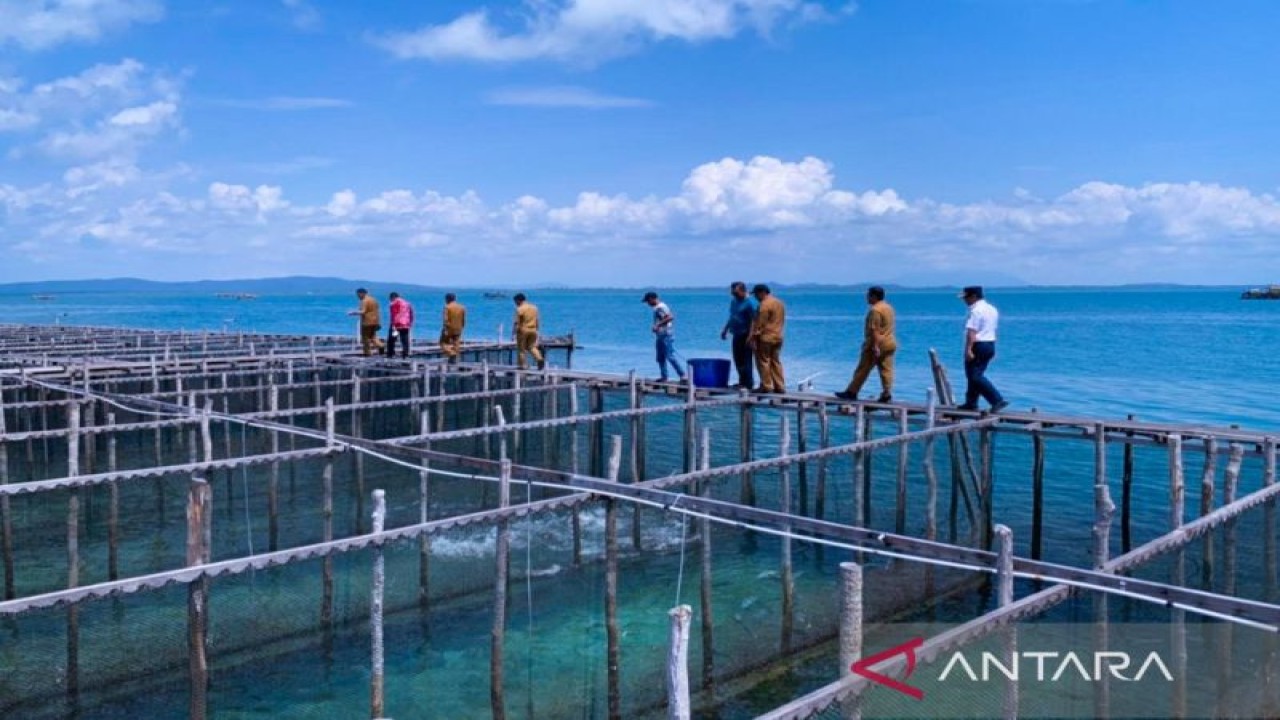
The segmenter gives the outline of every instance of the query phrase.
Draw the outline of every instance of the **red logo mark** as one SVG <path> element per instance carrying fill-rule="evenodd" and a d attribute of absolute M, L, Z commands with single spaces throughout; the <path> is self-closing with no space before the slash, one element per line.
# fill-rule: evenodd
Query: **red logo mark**
<path fill-rule="evenodd" d="M 861 659 L 853 663 L 851 668 L 853 672 L 870 680 L 919 700 L 923 699 L 924 693 L 920 689 L 906 684 L 896 679 L 870 669 L 871 667 L 897 655 L 905 655 L 907 663 L 905 677 L 910 678 L 916 666 L 916 659 L 915 650 L 925 642 L 921 636 L 911 640 L 878 653 Z"/>

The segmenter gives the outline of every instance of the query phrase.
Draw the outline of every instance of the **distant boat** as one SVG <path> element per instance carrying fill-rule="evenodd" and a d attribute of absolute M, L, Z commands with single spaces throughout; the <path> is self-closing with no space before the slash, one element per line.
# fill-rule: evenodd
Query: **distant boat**
<path fill-rule="evenodd" d="M 1280 285 L 1273 284 L 1266 287 L 1251 288 L 1245 291 L 1241 294 L 1241 299 L 1266 299 L 1273 300 L 1280 299 Z"/>
<path fill-rule="evenodd" d="M 258 298 L 258 295 L 250 293 L 238 293 L 222 292 L 216 294 L 216 297 L 224 299 L 249 300 L 253 300 Z"/>
<path fill-rule="evenodd" d="M 31 297 L 32 300 L 41 301 L 52 301 L 56 300 L 56 296 L 51 294 L 33 294 Z"/>
<path fill-rule="evenodd" d="M 487 299 L 504 299 L 509 297 L 507 293 L 503 292 L 488 291 L 483 293 L 483 297 Z"/>

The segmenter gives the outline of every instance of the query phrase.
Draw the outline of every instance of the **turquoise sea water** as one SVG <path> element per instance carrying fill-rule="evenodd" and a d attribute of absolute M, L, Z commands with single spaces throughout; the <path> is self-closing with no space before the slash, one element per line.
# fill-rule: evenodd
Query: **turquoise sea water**
<path fill-rule="evenodd" d="M 1083 290 L 992 290 L 987 298 L 1002 310 L 998 356 L 989 374 L 1016 408 L 1115 417 L 1133 413 L 1144 419 L 1280 427 L 1280 408 L 1270 401 L 1280 375 L 1280 302 L 1240 300 L 1235 289 L 1151 291 Z M 255 300 L 220 299 L 210 295 L 122 294 L 61 294 L 53 301 L 36 301 L 25 295 L 3 298 L 0 322 L 52 323 L 294 333 L 354 334 L 352 321 L 344 312 L 354 306 L 354 295 L 263 295 Z M 651 311 L 640 302 L 641 291 L 555 291 L 529 292 L 542 311 L 544 331 L 553 335 L 574 330 L 585 350 L 574 356 L 577 368 L 624 373 L 632 368 L 647 376 L 657 376 L 649 327 Z M 788 307 L 788 324 L 783 356 L 790 386 L 810 376 L 819 390 L 843 389 L 855 363 L 865 306 L 859 292 L 778 291 Z M 930 380 L 926 350 L 937 347 L 957 384 L 964 379 L 959 358 L 965 305 L 950 292 L 896 292 L 888 298 L 898 311 L 898 399 L 922 401 Z M 677 347 L 684 357 L 729 357 L 727 344 L 717 338 L 728 306 L 726 291 L 683 291 L 663 294 L 677 316 Z M 469 309 L 469 338 L 496 338 L 501 324 L 509 335 L 512 302 L 462 290 L 460 299 Z M 441 298 L 410 297 L 418 311 L 418 340 L 435 339 Z M 879 392 L 875 375 L 864 393 Z M 372 288 L 380 298 L 392 288 Z"/>
<path fill-rule="evenodd" d="M 1104 292 L 994 291 L 989 298 L 1003 311 L 999 355 L 990 374 L 1016 407 L 1085 415 L 1280 428 L 1280 412 L 1269 404 L 1277 372 L 1268 351 L 1280 342 L 1279 303 L 1241 301 L 1230 291 Z M 336 633 L 327 639 L 314 634 L 319 562 L 213 581 L 211 638 L 214 718 L 347 718 L 368 713 L 368 574 L 369 552 L 337 558 Z M 573 568 L 566 513 L 515 523 L 507 666 L 511 717 L 601 717 L 604 713 L 602 514 L 597 507 L 583 517 L 586 563 Z M 391 717 L 487 717 L 493 530 L 485 528 L 448 532 L 434 540 L 432 573 L 438 598 L 429 617 L 413 609 L 417 550 L 403 545 L 389 550 L 388 707 Z M 185 717 L 184 591 L 181 587 L 84 605 L 82 628 L 85 658 L 103 657 L 98 672 L 120 671 L 120 652 L 138 657 L 137 684 L 104 681 L 77 710 L 79 718 Z M 54 302 L 8 297 L 0 321 L 269 332 L 351 334 L 353 297 L 269 295 L 243 302 L 207 296 L 62 294 Z M 641 555 L 629 552 L 630 508 L 623 510 L 624 561 L 620 602 L 626 716 L 656 715 L 668 609 L 676 601 L 697 604 L 696 525 L 647 511 Z M 779 649 L 778 541 L 715 527 L 717 667 L 738 670 L 769 659 Z M 574 330 L 583 349 L 574 358 L 576 368 L 657 375 L 642 292 L 531 292 L 550 335 Z M 864 304 L 854 292 L 780 292 L 790 316 L 784 354 L 791 386 L 810 375 L 821 390 L 843 388 L 855 359 Z M 963 304 L 950 293 L 902 292 L 889 297 L 899 312 L 899 399 L 922 399 L 929 380 L 927 348 L 937 347 L 958 382 Z M 1053 445 L 1046 478 L 1046 560 L 1089 564 L 1093 447 L 1079 442 Z M 55 681 L 63 647 L 62 610 L 29 614 L 0 635 L 0 710 L 30 674 Z M 266 468 L 216 478 L 215 559 L 262 550 L 266 542 L 260 513 Z M 128 485 L 121 503 L 138 515 L 137 532 L 126 534 L 126 555 L 139 573 L 179 561 L 184 479 L 173 479 L 166 522 L 155 528 L 151 485 Z M 831 632 L 838 553 L 796 543 L 797 645 L 820 640 Z M 997 444 L 997 521 L 1013 526 L 1018 554 L 1027 555 L 1030 524 L 1027 439 L 1002 435 Z M 677 345 L 686 357 L 728 357 L 719 336 L 728 294 L 703 291 L 666 294 L 677 315 Z M 1164 532 L 1167 480 L 1164 448 L 1138 449 L 1133 534 L 1136 545 Z M 794 668 L 766 689 L 727 702 L 713 718 L 745 718 L 832 679 L 832 659 L 825 657 Z M 16 511 L 50 548 L 20 547 L 20 566 L 48 566 L 50 589 L 60 582 L 62 495 L 46 506 L 25 498 Z M 284 500 L 284 547 L 316 540 L 318 463 L 303 463 Z M 393 527 L 415 521 L 416 473 L 369 462 L 366 487 L 387 489 Z M 470 338 L 493 338 L 510 319 L 511 302 L 461 293 L 470 310 Z M 86 497 L 83 583 L 102 579 L 101 494 Z M 892 530 L 894 453 L 877 454 L 871 528 Z M 736 413 L 711 411 L 699 416 L 712 430 L 716 465 L 731 462 L 736 452 Z M 851 522 L 850 462 L 831 463 L 830 519 Z M 1230 592 L 1264 598 L 1262 553 L 1241 555 Z M 876 609 L 893 604 L 893 572 L 907 566 L 873 559 L 867 602 Z M 479 508 L 473 487 L 447 482 L 435 484 L 440 516 Z M 990 596 L 971 593 L 929 619 L 964 620 L 990 606 Z M 917 455 L 913 455 L 907 532 L 922 533 L 923 499 Z M 1224 571 L 1205 580 L 1202 549 L 1189 549 L 1187 574 L 1193 584 L 1227 591 Z M 350 484 L 339 480 L 338 535 L 357 533 Z M 676 471 L 679 453 L 658 445 L 648 457 L 651 476 Z M 436 300 L 415 297 L 423 339 L 435 336 Z M 777 429 L 773 418 L 756 425 L 758 456 L 776 453 Z M 67 717 L 72 713 L 57 704 L 15 706 L 13 717 Z M 1199 506 L 1199 458 L 1188 454 L 1187 507 Z M 1235 531 L 1245 539 L 1276 533 L 1254 512 Z M 1259 485 L 1260 465 L 1250 458 L 1242 476 L 1242 493 Z M 776 477 L 761 478 L 760 504 L 776 507 Z M 1087 621 L 1087 605 L 1062 608 L 1056 620 Z M 1137 603 L 1130 610 L 1153 621 L 1167 621 L 1167 614 Z M 1138 574 L 1167 581 L 1168 564 L 1160 561 Z M 832 442 L 850 442 L 851 426 L 835 422 Z M 1119 447 L 1108 458 L 1117 501 Z M 720 497 L 736 498 L 736 482 L 716 489 Z M 695 675 L 700 661 L 696 632 L 690 651 Z M 230 438 L 238 446 L 265 442 L 251 435 Z M 342 460 L 339 477 L 351 477 L 350 459 Z M 679 417 L 664 420 L 678 433 Z M 949 473 L 939 451 L 940 476 Z"/>

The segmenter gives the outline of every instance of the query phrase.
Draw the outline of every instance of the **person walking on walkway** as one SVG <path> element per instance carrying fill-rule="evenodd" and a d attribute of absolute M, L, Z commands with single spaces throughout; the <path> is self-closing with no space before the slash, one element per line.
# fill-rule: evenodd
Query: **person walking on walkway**
<path fill-rule="evenodd" d="M 964 288 L 960 296 L 969 308 L 965 326 L 965 371 L 967 384 L 964 404 L 957 407 L 963 410 L 977 410 L 979 397 L 986 399 L 994 413 L 1006 408 L 1008 403 L 985 374 L 996 353 L 995 347 L 999 314 L 996 307 L 985 301 L 983 288 L 979 286 L 969 286 Z"/>
<path fill-rule="evenodd" d="M 365 288 L 359 288 L 356 292 L 359 302 L 359 307 L 355 310 L 348 312 L 348 315 L 359 316 L 360 337 L 363 356 L 367 357 L 371 356 L 374 350 L 381 352 L 385 345 L 378 336 L 380 328 L 380 307 L 378 303 L 368 292 Z"/>
<path fill-rule="evenodd" d="M 660 371 L 660 381 L 665 382 L 669 380 L 667 365 L 672 366 L 681 382 L 686 378 L 684 365 L 674 346 L 674 315 L 667 304 L 661 301 L 657 293 L 649 290 L 643 297 L 643 301 L 653 309 L 653 319 L 651 330 L 655 337 L 656 358 Z"/>
<path fill-rule="evenodd" d="M 385 353 L 387 357 L 394 357 L 397 339 L 402 343 L 402 358 L 408 358 L 410 353 L 410 334 L 414 319 L 413 306 L 396 292 L 391 292 L 389 310 L 391 326 L 387 339 Z"/>
<path fill-rule="evenodd" d="M 439 343 L 443 353 L 450 363 L 456 363 L 461 351 L 462 337 L 466 321 L 466 308 L 458 302 L 455 293 L 446 293 L 442 327 Z"/>
<path fill-rule="evenodd" d="M 835 394 L 838 398 L 856 400 L 873 367 L 878 369 L 882 391 L 876 402 L 892 402 L 892 389 L 894 377 L 894 358 L 897 348 L 895 333 L 895 312 L 891 305 L 885 301 L 885 290 L 879 286 L 873 286 L 866 292 L 866 302 L 870 306 L 865 317 L 863 339 L 859 360 L 851 380 L 846 389 Z"/>
<path fill-rule="evenodd" d="M 739 281 L 732 283 L 730 289 L 731 299 L 729 309 L 729 316 L 720 336 L 722 341 L 732 334 L 732 354 L 738 377 L 738 388 L 749 389 L 753 388 L 753 355 L 750 342 L 751 332 L 758 308 L 757 302 L 748 294 L 745 283 Z"/>
<path fill-rule="evenodd" d="M 527 299 L 523 293 L 518 293 L 512 298 L 516 308 L 513 324 L 516 342 L 516 349 L 517 367 L 522 369 L 526 367 L 525 353 L 531 355 L 539 370 L 545 367 L 545 362 L 542 354 L 538 347 L 538 340 L 540 325 L 539 309 Z"/>
<path fill-rule="evenodd" d="M 753 287 L 752 293 L 758 303 L 758 311 L 752 326 L 751 337 L 751 346 L 754 353 L 758 372 L 760 376 L 760 386 L 753 392 L 764 393 L 782 393 L 786 391 L 784 372 L 780 356 L 785 328 L 785 306 L 781 301 L 772 295 L 769 287 L 764 284 L 758 284 Z"/>

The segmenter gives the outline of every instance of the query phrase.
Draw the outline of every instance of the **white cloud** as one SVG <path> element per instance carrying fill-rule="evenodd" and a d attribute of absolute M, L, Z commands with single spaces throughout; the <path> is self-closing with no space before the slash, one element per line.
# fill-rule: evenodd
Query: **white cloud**
<path fill-rule="evenodd" d="M 635 108 L 649 107 L 653 105 L 651 101 L 639 98 L 602 94 L 586 88 L 571 86 L 549 86 L 551 87 L 502 88 L 494 90 L 486 94 L 486 102 L 491 105 L 508 106 L 553 107 L 570 107 L 592 109 Z"/>
<path fill-rule="evenodd" d="M 44 50 L 67 42 L 96 40 L 106 34 L 118 31 L 136 23 L 155 22 L 163 16 L 163 8 L 159 0 L 0 0 L 0 47 L 9 42 L 30 50 Z"/>
<path fill-rule="evenodd" d="M 627 54 L 645 45 L 670 39 L 693 43 L 731 38 L 749 29 L 766 36 L 781 24 L 799 24 L 834 17 L 822 3 L 803 0 L 539 0 L 523 5 L 510 24 L 486 10 L 468 12 L 445 24 L 428 26 L 412 32 L 394 33 L 377 38 L 375 42 L 397 57 L 437 60 L 468 60 L 488 62 L 510 62 L 536 60 L 595 62 Z M 838 12 L 852 12 L 853 3 L 845 4 Z"/>
<path fill-rule="evenodd" d="M 225 99 L 212 101 L 215 104 L 233 108 L 264 111 L 295 111 L 344 108 L 350 107 L 354 104 L 346 99 L 322 97 L 274 96 L 269 98 L 251 99 Z"/>
<path fill-rule="evenodd" d="M 1271 194 L 1209 183 L 1153 183 L 1137 186 L 1091 181 L 1048 199 L 1015 192 L 1006 199 L 964 204 L 904 198 L 891 189 L 841 187 L 832 165 L 818 158 L 723 158 L 694 168 L 668 193 L 641 197 L 586 190 L 565 204 L 526 194 L 507 202 L 488 202 L 472 191 L 456 194 L 401 188 L 363 195 L 346 188 L 313 203 L 288 200 L 284 187 L 219 181 L 192 198 L 176 194 L 168 187 L 191 178 L 166 179 L 119 159 L 102 159 L 67 169 L 61 182 L 27 187 L 0 184 L 0 244 L 17 268 L 55 253 L 62 263 L 81 272 L 127 272 L 151 258 L 198 253 L 208 261 L 181 267 L 185 277 L 274 272 L 333 272 L 357 252 L 364 262 L 385 264 L 399 273 L 445 273 L 461 282 L 521 281 L 533 277 L 550 282 L 613 284 L 651 281 L 706 282 L 705 268 L 749 256 L 752 270 L 778 280 L 843 281 L 970 269 L 978 255 L 1005 274 L 1036 282 L 1241 281 L 1255 275 L 1280 275 L 1280 261 L 1271 250 L 1280 237 L 1280 200 Z M 84 239 L 130 254 L 108 269 Z"/>
<path fill-rule="evenodd" d="M 308 31 L 318 30 L 322 24 L 322 17 L 319 11 L 312 5 L 304 0 L 282 0 L 282 4 L 290 11 L 293 25 L 299 30 Z"/>

